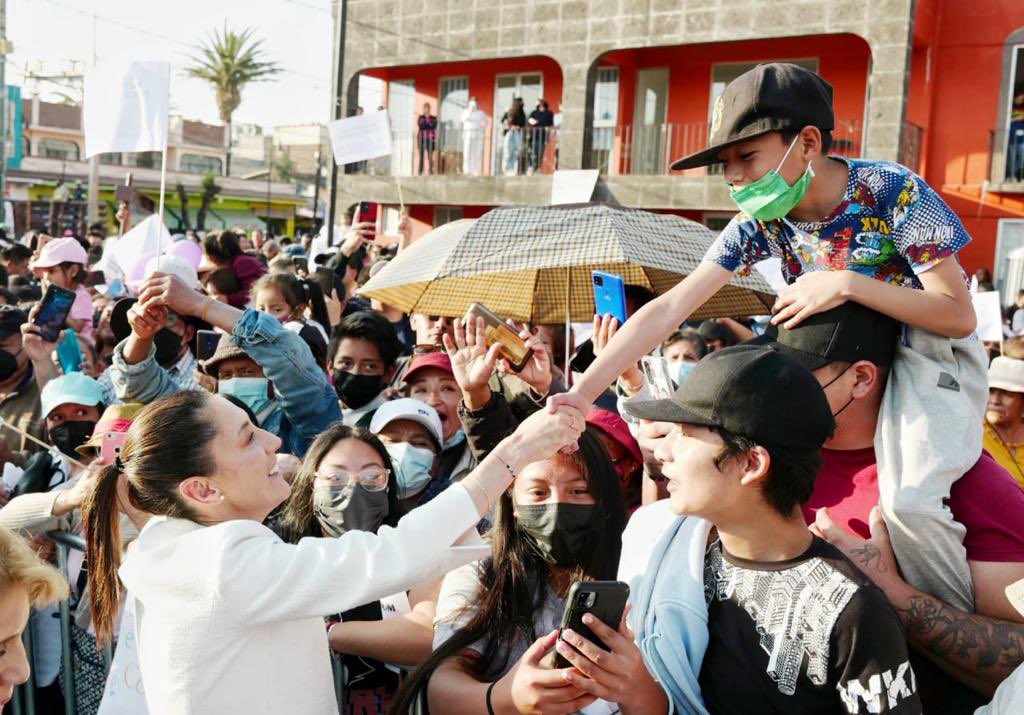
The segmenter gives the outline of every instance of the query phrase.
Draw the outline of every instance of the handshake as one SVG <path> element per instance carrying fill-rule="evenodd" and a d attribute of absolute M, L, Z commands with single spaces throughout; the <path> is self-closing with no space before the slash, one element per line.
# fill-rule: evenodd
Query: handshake
<path fill-rule="evenodd" d="M 529 463 L 549 459 L 559 452 L 572 453 L 578 449 L 577 443 L 587 424 L 585 416 L 590 406 L 585 399 L 575 394 L 561 394 L 550 397 L 546 407 L 534 413 L 521 423 L 514 433 L 508 439 L 508 453 L 517 454 L 516 462 L 524 466 Z"/>

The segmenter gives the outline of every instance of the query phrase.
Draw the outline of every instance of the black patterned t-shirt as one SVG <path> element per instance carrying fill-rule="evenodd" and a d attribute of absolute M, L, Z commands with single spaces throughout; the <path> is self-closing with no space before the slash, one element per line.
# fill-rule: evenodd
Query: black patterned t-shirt
<path fill-rule="evenodd" d="M 893 713 L 915 715 L 921 712 L 915 677 L 909 662 L 907 646 L 898 617 L 882 593 L 837 549 L 816 537 L 805 554 L 783 562 L 754 562 L 727 554 L 716 539 L 709 548 L 705 562 L 705 591 L 709 612 L 709 642 L 699 678 L 703 696 L 710 713 Z"/>

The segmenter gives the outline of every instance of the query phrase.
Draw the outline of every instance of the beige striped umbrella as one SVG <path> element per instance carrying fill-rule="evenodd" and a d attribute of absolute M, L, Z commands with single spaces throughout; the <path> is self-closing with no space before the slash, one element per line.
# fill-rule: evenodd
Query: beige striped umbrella
<path fill-rule="evenodd" d="M 590 321 L 595 311 L 591 274 L 595 269 L 621 275 L 626 283 L 643 287 L 661 295 L 697 267 L 716 235 L 702 225 L 680 217 L 598 203 L 567 206 L 511 206 L 494 209 L 479 219 L 451 222 L 420 238 L 363 286 L 359 293 L 407 312 L 461 318 L 473 302 L 481 303 L 499 316 L 536 324 Z M 693 319 L 767 314 L 776 297 L 764 279 L 758 273 L 736 278 L 693 314 Z"/>

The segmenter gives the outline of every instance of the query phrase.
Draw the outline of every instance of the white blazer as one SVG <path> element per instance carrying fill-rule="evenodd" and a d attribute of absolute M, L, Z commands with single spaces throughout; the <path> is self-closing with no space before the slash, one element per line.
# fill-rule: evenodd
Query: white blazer
<path fill-rule="evenodd" d="M 153 715 L 188 715 L 271 714 L 337 715 L 324 618 L 436 578 L 454 568 L 486 555 L 486 546 L 456 546 L 462 536 L 481 544 L 473 528 L 480 518 L 466 489 L 454 484 L 435 499 L 404 517 L 396 528 L 382 527 L 377 534 L 350 531 L 339 538 L 306 538 L 294 545 L 285 543 L 269 529 L 256 521 L 238 520 L 207 527 L 186 520 L 155 517 L 148 522 L 125 559 L 119 575 L 134 599 L 139 661 L 149 710 Z"/>

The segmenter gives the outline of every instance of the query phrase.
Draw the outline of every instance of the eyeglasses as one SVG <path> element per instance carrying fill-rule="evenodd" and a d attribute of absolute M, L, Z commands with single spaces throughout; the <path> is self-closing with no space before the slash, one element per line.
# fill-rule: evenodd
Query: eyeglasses
<path fill-rule="evenodd" d="M 345 470 L 335 470 L 322 474 L 315 474 L 315 480 L 323 484 L 333 486 L 347 486 L 354 483 L 370 492 L 381 492 L 387 487 L 390 470 L 380 467 L 371 467 L 358 472 L 352 472 Z"/>

